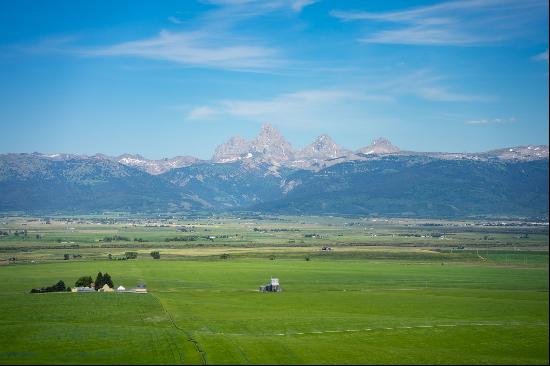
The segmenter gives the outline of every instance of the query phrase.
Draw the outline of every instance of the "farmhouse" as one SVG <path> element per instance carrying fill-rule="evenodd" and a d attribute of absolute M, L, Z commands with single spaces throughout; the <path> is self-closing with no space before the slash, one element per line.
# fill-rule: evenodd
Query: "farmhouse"
<path fill-rule="evenodd" d="M 92 287 L 75 287 L 71 289 L 71 292 L 95 292 L 95 289 Z"/>
<path fill-rule="evenodd" d="M 270 284 L 265 285 L 261 285 L 259 289 L 260 292 L 280 292 L 283 290 L 282 289 L 279 284 L 279 279 L 277 278 L 271 278 L 271 280 Z"/>
<path fill-rule="evenodd" d="M 138 284 L 135 288 L 130 291 L 137 293 L 147 293 L 147 290 L 145 284 Z"/>
<path fill-rule="evenodd" d="M 122 285 L 120 285 L 115 289 L 110 288 L 109 292 L 114 291 L 124 293 L 146 293 L 148 292 L 146 287 L 145 284 L 138 284 L 135 288 L 131 288 L 127 289 Z"/>

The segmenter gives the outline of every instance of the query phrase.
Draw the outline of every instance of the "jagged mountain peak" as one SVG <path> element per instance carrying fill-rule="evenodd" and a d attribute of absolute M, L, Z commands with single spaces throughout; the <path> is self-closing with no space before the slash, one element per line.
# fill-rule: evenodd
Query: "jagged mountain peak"
<path fill-rule="evenodd" d="M 295 152 L 292 146 L 275 127 L 268 123 L 263 125 L 261 130 L 257 137 L 252 142 L 250 152 L 255 158 L 272 163 L 279 164 L 294 159 Z"/>
<path fill-rule="evenodd" d="M 155 160 L 148 159 L 138 154 L 123 154 L 116 157 L 106 157 L 109 159 L 125 165 L 134 167 L 153 175 L 161 174 L 172 169 L 184 167 L 195 164 L 201 160 L 191 156 L 177 156 L 173 158 L 166 158 Z"/>
<path fill-rule="evenodd" d="M 260 143 L 267 144 L 273 143 L 286 142 L 284 137 L 274 126 L 269 123 L 265 123 L 262 127 L 259 133 L 253 141 L 253 143 L 260 144 Z"/>
<path fill-rule="evenodd" d="M 325 134 L 320 134 L 322 135 L 317 136 L 314 141 L 313 144 L 320 145 L 334 145 L 336 144 L 334 141 L 329 135 Z"/>
<path fill-rule="evenodd" d="M 400 149 L 392 144 L 388 139 L 383 137 L 378 138 L 373 140 L 371 144 L 358 150 L 358 152 L 365 154 L 385 154 L 396 153 L 400 152 Z"/>
<path fill-rule="evenodd" d="M 281 136 L 280 132 L 270 123 L 264 123 L 261 128 L 260 135 L 265 134 L 272 134 Z"/>
<path fill-rule="evenodd" d="M 248 154 L 250 147 L 250 142 L 237 135 L 231 137 L 228 141 L 216 147 L 212 160 L 212 161 L 218 163 L 223 163 L 235 161 L 240 159 Z"/>
<path fill-rule="evenodd" d="M 379 137 L 379 138 L 374 139 L 371 144 L 374 145 L 391 145 L 391 143 L 387 138 L 383 137 Z"/>
<path fill-rule="evenodd" d="M 316 138 L 313 142 L 305 147 L 297 154 L 299 158 L 304 159 L 327 159 L 339 157 L 346 154 L 347 151 L 335 143 L 333 139 L 329 135 L 323 134 Z"/>
<path fill-rule="evenodd" d="M 146 158 L 139 154 L 134 154 L 126 153 L 121 155 L 120 155 L 115 158 L 118 159 L 126 159 L 124 158 L 133 159 L 146 160 Z"/>
<path fill-rule="evenodd" d="M 239 136 L 233 136 L 226 142 L 217 147 L 213 156 L 212 161 L 218 163 L 224 163 L 242 160 L 243 159 L 250 159 L 257 162 L 267 162 L 275 165 L 279 165 L 287 161 L 294 159 L 294 150 L 292 146 L 273 125 L 267 123 L 262 126 L 260 133 L 251 141 L 247 141 Z"/>

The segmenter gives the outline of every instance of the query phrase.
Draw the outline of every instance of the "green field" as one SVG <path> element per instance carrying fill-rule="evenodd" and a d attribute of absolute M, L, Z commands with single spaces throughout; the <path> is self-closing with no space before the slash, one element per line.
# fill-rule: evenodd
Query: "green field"
<path fill-rule="evenodd" d="M 3 264 L 0 268 L 0 364 L 76 363 L 131 364 L 407 364 L 548 364 L 548 232 L 544 230 L 523 227 L 505 228 L 500 227 L 457 230 L 463 226 L 431 227 L 416 223 L 372 223 L 350 226 L 347 219 L 294 218 L 283 222 L 271 221 L 203 220 L 177 223 L 168 227 L 122 224 L 56 223 L 45 225 L 18 218 L 7 218 L 2 230 L 28 229 L 27 237 L 8 235 L 1 239 Z M 79 276 L 94 275 L 100 271 L 110 273 L 116 285 L 132 286 L 145 281 L 149 294 L 113 293 L 62 293 L 30 294 L 28 290 L 64 280 L 71 287 Z M 258 293 L 257 288 L 272 276 L 280 278 L 283 293 Z M 187 242 L 166 242 L 165 238 L 197 234 L 217 237 Z M 107 253 L 118 256 L 131 249 L 141 254 L 137 260 L 107 260 Z M 117 234 L 132 240 L 108 243 L 101 241 L 105 236 Z M 444 231 L 446 239 L 425 236 L 435 231 Z M 63 260 L 63 253 L 81 254 L 77 259 Z M 154 260 L 148 254 L 155 247 L 162 259 Z M 333 246 L 331 253 L 320 252 L 320 244 Z M 193 226 L 195 231 L 181 232 L 177 228 Z M 135 243 L 133 237 L 143 238 L 147 242 Z M 229 253 L 229 259 L 220 259 L 222 253 Z M 305 237 L 315 232 L 319 237 Z"/>

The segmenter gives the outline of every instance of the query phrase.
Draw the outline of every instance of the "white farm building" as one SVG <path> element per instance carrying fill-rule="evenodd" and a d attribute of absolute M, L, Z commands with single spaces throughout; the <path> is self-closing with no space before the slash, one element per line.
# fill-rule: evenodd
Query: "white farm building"
<path fill-rule="evenodd" d="M 278 292 L 282 291 L 282 288 L 280 287 L 279 280 L 278 278 L 271 278 L 270 284 L 265 285 L 261 285 L 259 289 L 260 292 Z"/>

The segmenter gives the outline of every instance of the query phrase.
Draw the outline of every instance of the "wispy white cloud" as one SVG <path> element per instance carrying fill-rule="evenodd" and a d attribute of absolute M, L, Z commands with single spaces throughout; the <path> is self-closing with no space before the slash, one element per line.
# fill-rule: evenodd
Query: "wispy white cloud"
<path fill-rule="evenodd" d="M 426 70 L 420 70 L 409 74 L 376 80 L 369 80 L 359 87 L 305 90 L 277 95 L 271 98 L 263 99 L 223 99 L 188 110 L 187 119 L 192 120 L 211 120 L 216 117 L 229 116 L 259 122 L 269 120 L 292 124 L 299 122 L 303 124 L 316 126 L 333 123 L 340 113 L 355 116 L 359 119 L 361 115 L 366 113 L 366 106 L 395 101 L 404 96 L 411 96 L 430 102 L 490 102 L 495 100 L 494 96 L 458 92 L 445 85 L 446 78 Z"/>
<path fill-rule="evenodd" d="M 261 117 L 270 114 L 277 113 L 282 110 L 291 112 L 311 108 L 317 108 L 324 104 L 327 105 L 346 101 L 350 102 L 357 101 L 390 101 L 391 97 L 379 95 L 370 95 L 360 92 L 340 90 L 309 90 L 292 93 L 284 94 L 269 100 L 254 101 L 240 100 L 225 100 L 220 103 L 223 110 L 230 114 L 243 117 L 251 117 L 256 116 Z"/>
<path fill-rule="evenodd" d="M 282 94 L 272 98 L 251 100 L 247 99 L 228 99 L 220 100 L 209 105 L 204 105 L 191 109 L 186 117 L 191 120 L 207 119 L 214 115 L 223 116 L 230 116 L 260 122 L 268 120 L 277 121 L 282 124 L 293 125 L 297 123 L 304 125 L 315 125 L 333 122 L 328 119 L 328 115 L 336 115 L 343 111 L 353 109 L 356 105 L 371 101 L 376 102 L 385 102 L 393 100 L 390 96 L 368 94 L 362 91 L 337 89 L 316 89 Z"/>
<path fill-rule="evenodd" d="M 300 12 L 304 8 L 317 2 L 319 1 L 317 0 L 294 0 L 290 2 L 291 4 L 291 8 L 295 11 Z"/>
<path fill-rule="evenodd" d="M 499 35 L 485 36 L 477 34 L 468 34 L 451 31 L 447 29 L 438 29 L 431 27 L 420 26 L 397 30 L 387 30 L 378 32 L 371 36 L 359 39 L 361 42 L 368 43 L 402 44 L 415 45 L 452 45 L 456 46 L 465 45 L 470 45 L 485 42 L 497 41 L 503 38 Z"/>
<path fill-rule="evenodd" d="M 250 18 L 280 12 L 298 13 L 308 6 L 314 3 L 318 0 L 275 0 L 271 1 L 255 0 L 203 0 L 203 2 L 213 5 L 212 9 L 184 21 L 181 17 L 171 16 L 167 18 L 168 22 L 180 26 L 178 31 L 161 30 L 157 35 L 111 44 L 88 46 L 64 40 L 60 42 L 42 42 L 25 48 L 25 52 L 51 52 L 73 54 L 91 57 L 123 57 L 148 59 L 174 63 L 187 67 L 198 67 L 240 71 L 273 72 L 287 66 L 290 62 L 281 47 L 266 44 L 265 40 L 250 34 L 243 35 L 238 29 L 239 23 Z"/>
<path fill-rule="evenodd" d="M 230 116 L 260 122 L 269 120 L 292 124 L 298 121 L 312 125 L 320 125 L 334 122 L 340 112 L 344 113 L 353 110 L 356 116 L 366 113 L 366 106 L 396 101 L 405 96 L 412 96 L 428 102 L 491 102 L 495 100 L 494 96 L 456 92 L 444 84 L 446 78 L 426 70 L 421 70 L 401 76 L 385 77 L 380 80 L 367 80 L 359 87 L 305 90 L 277 95 L 273 97 L 264 99 L 223 99 L 215 101 L 209 104 L 187 109 L 187 120 L 211 120 L 215 117 Z"/>
<path fill-rule="evenodd" d="M 487 119 L 469 120 L 464 122 L 465 124 L 470 125 L 479 125 L 500 124 L 504 124 L 515 123 L 515 120 L 516 121 L 514 117 L 511 117 L 507 118 L 499 118 Z"/>
<path fill-rule="evenodd" d="M 201 106 L 194 108 L 188 113 L 187 118 L 191 120 L 201 120 L 208 119 L 216 115 L 218 112 L 214 109 L 210 107 L 206 106 Z"/>
<path fill-rule="evenodd" d="M 432 86 L 428 87 L 421 87 L 415 90 L 411 90 L 412 93 L 421 98 L 426 100 L 440 102 L 488 102 L 496 100 L 494 97 L 486 95 L 468 94 L 458 93 L 450 91 L 445 87 L 438 86 Z"/>
<path fill-rule="evenodd" d="M 279 67 L 285 62 L 278 54 L 276 49 L 262 46 L 240 43 L 231 44 L 229 40 L 217 39 L 207 32 L 171 32 L 165 30 L 155 37 L 120 43 L 112 45 L 92 48 L 82 48 L 75 51 L 83 55 L 109 57 L 117 56 L 142 58 L 174 62 L 182 65 L 241 70 L 258 70 Z"/>
<path fill-rule="evenodd" d="M 268 0 L 270 1 L 262 0 L 201 0 L 205 3 L 227 7 L 240 8 L 241 11 L 247 9 L 247 14 L 254 14 L 258 15 L 275 11 L 289 9 L 295 12 L 301 12 L 306 7 L 320 1 L 318 0 Z"/>
<path fill-rule="evenodd" d="M 547 21 L 548 2 L 544 0 L 461 0 L 445 2 L 434 5 L 419 7 L 406 10 L 389 12 L 339 11 L 332 11 L 331 15 L 344 21 L 364 21 L 375 22 L 387 26 L 361 38 L 360 41 L 370 43 L 408 44 L 413 45 L 443 45 L 466 46 L 498 42 L 530 35 L 537 37 L 542 36 L 533 27 L 534 23 Z"/>
<path fill-rule="evenodd" d="M 466 93 L 453 90 L 445 84 L 448 78 L 444 76 L 435 74 L 429 70 L 425 69 L 398 76 L 394 76 L 386 79 L 380 82 L 372 81 L 369 85 L 370 90 L 374 92 L 383 93 L 395 96 L 411 95 L 417 98 L 434 102 L 490 102 L 496 99 L 494 96 L 489 95 Z"/>
<path fill-rule="evenodd" d="M 547 63 L 549 63 L 549 53 L 548 48 L 547 50 L 539 54 L 535 55 L 532 59 L 536 61 L 544 61 Z"/>

